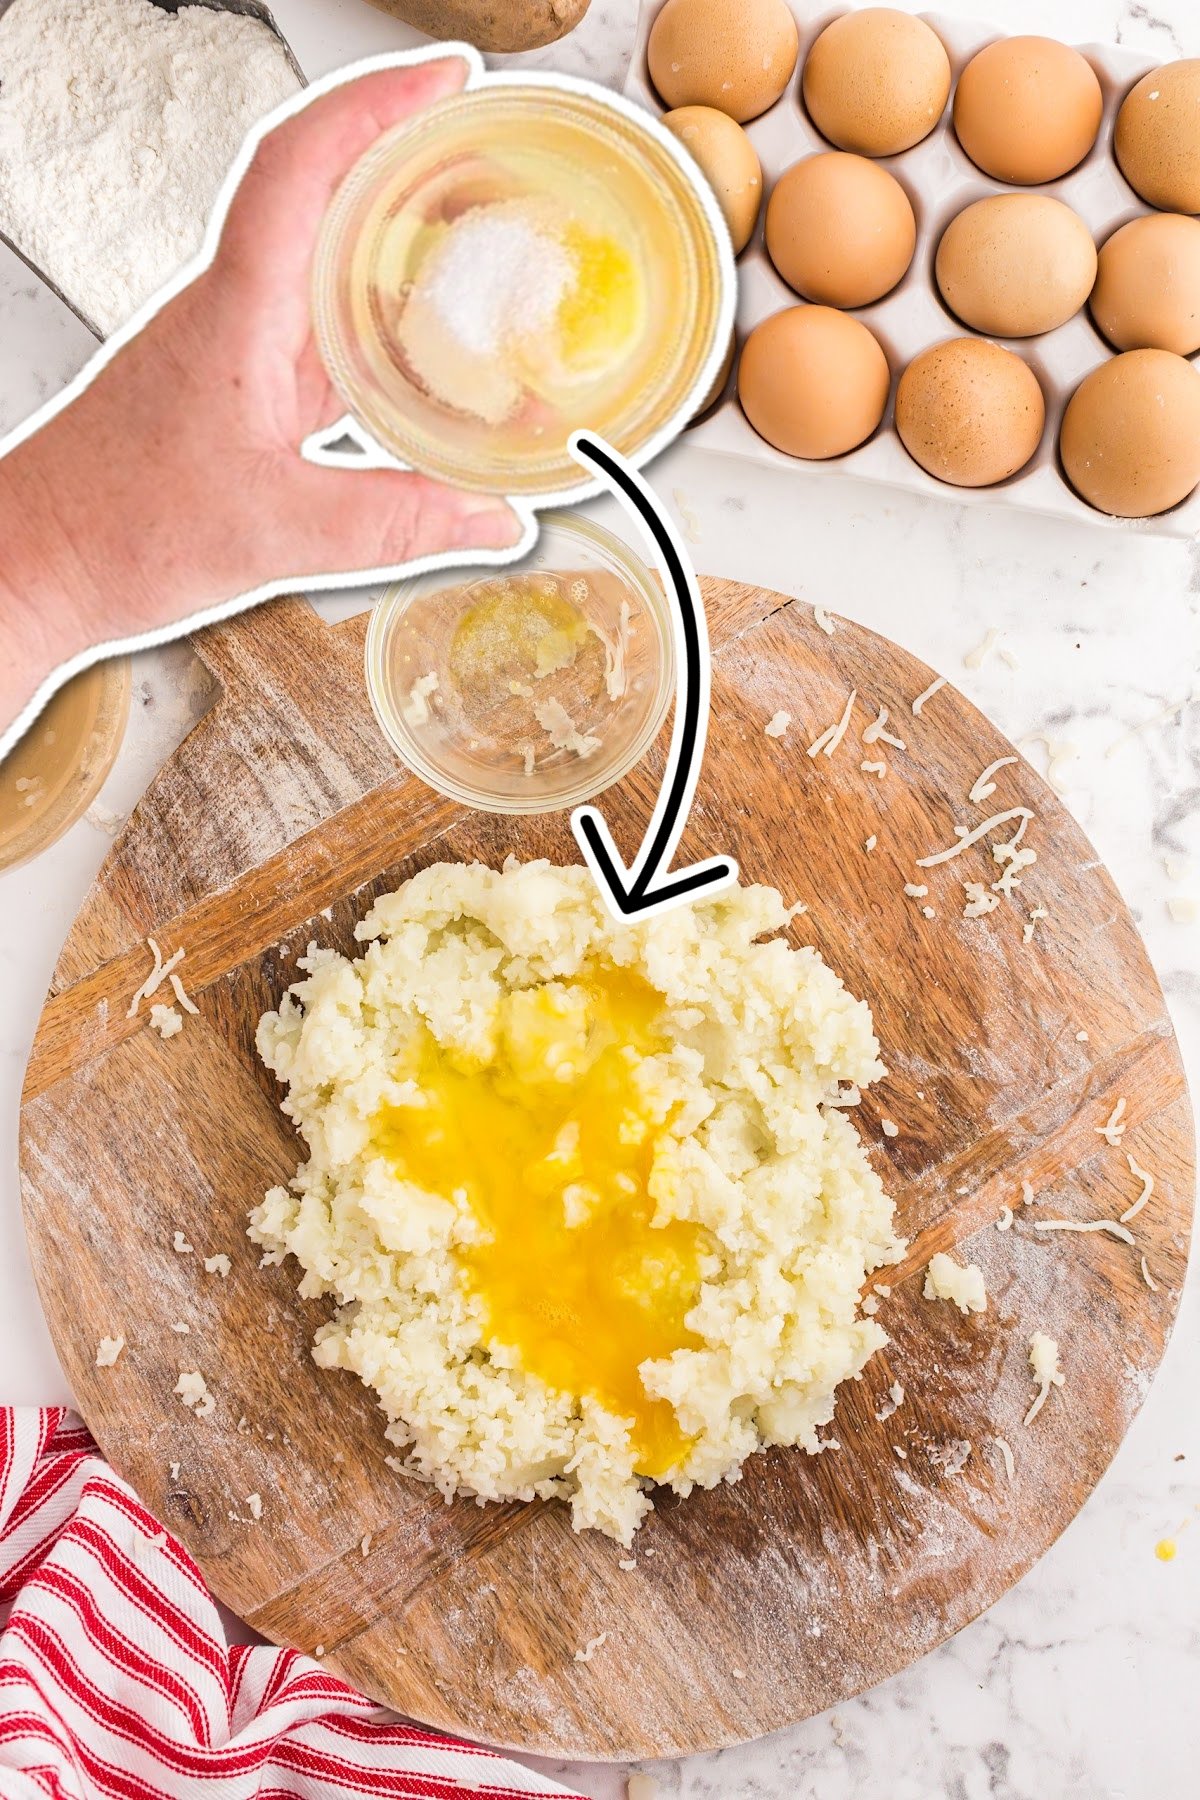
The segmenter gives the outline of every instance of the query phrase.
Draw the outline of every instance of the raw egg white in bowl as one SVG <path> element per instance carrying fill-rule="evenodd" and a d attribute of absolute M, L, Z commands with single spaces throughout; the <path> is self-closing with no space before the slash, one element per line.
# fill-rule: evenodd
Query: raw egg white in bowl
<path fill-rule="evenodd" d="M 729 235 L 713 192 L 674 137 L 634 106 L 586 82 L 524 74 L 520 78 L 492 77 L 382 135 L 344 180 L 324 222 L 314 268 L 313 312 L 320 354 L 351 416 L 370 438 L 403 463 L 461 486 L 528 497 L 576 498 L 595 488 L 567 447 L 575 430 L 592 430 L 636 463 L 654 454 L 693 412 L 718 372 L 732 321 L 734 283 Z"/>

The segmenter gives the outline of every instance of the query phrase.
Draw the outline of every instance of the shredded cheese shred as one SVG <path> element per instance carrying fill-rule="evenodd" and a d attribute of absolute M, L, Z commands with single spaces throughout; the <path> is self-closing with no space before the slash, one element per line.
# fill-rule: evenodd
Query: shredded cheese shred
<path fill-rule="evenodd" d="M 992 815 L 973 830 L 964 832 L 952 846 L 940 852 L 918 860 L 918 867 L 932 867 L 952 859 L 1002 825 L 1014 819 L 1027 822 L 1035 816 L 1029 808 L 1017 807 Z"/>
<path fill-rule="evenodd" d="M 1134 1243 L 1134 1237 L 1121 1222 L 1104 1219 L 1080 1222 L 1061 1219 L 1035 1221 L 1034 1229 L 1041 1232 L 1063 1231 L 1086 1232 L 1103 1231 L 1130 1245 Z"/>
<path fill-rule="evenodd" d="M 1132 1174 L 1143 1183 L 1142 1189 L 1137 1199 L 1120 1216 L 1121 1223 L 1128 1223 L 1144 1208 L 1154 1191 L 1155 1185 L 1154 1177 L 1139 1165 L 1131 1154 L 1127 1153 L 1126 1160 Z"/>
<path fill-rule="evenodd" d="M 838 721 L 823 732 L 808 746 L 806 754 L 812 759 L 821 753 L 830 758 L 841 742 L 848 728 L 854 704 L 857 697 L 857 689 L 851 689 L 843 711 Z"/>
<path fill-rule="evenodd" d="M 943 688 L 947 685 L 947 678 L 939 675 L 930 685 L 911 701 L 910 708 L 913 715 L 919 717 L 925 704 Z"/>
<path fill-rule="evenodd" d="M 876 719 L 864 729 L 861 740 L 865 743 L 873 743 L 880 740 L 902 751 L 907 748 L 906 743 L 898 737 L 888 732 L 885 728 L 890 716 L 888 707 L 880 707 Z"/>
<path fill-rule="evenodd" d="M 1017 764 L 1020 759 L 1016 756 L 1004 756 L 995 760 L 983 770 L 968 793 L 968 801 L 972 804 L 980 804 L 995 792 L 996 784 L 991 778 L 1002 768 Z"/>
<path fill-rule="evenodd" d="M 1096 1134 L 1104 1137 L 1110 1146 L 1117 1147 L 1127 1128 L 1127 1123 L 1123 1120 L 1126 1109 L 1126 1100 L 1123 1095 L 1117 1101 L 1103 1126 L 1095 1128 Z"/>
<path fill-rule="evenodd" d="M 184 957 L 186 953 L 183 947 L 178 948 L 169 959 L 164 961 L 159 945 L 152 936 L 145 940 L 153 958 L 153 967 L 143 983 L 135 992 L 128 1007 L 126 1017 L 131 1019 L 137 1015 L 142 1001 L 155 993 L 163 981 L 168 978 Z"/>
<path fill-rule="evenodd" d="M 1052 1388 L 1063 1386 L 1064 1376 L 1060 1366 L 1057 1341 L 1043 1332 L 1034 1332 L 1030 1340 L 1028 1358 L 1033 1380 L 1039 1384 L 1039 1390 L 1023 1421 L 1025 1426 L 1029 1426 L 1042 1408 Z"/>

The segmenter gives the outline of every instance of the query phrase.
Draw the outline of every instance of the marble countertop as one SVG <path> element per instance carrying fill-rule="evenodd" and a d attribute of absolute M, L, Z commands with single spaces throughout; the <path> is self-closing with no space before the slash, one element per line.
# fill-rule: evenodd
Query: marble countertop
<path fill-rule="evenodd" d="M 1167 901 L 1200 899 L 1200 546 L 1019 515 L 725 460 L 682 445 L 656 463 L 652 479 L 677 509 L 700 569 L 795 592 L 897 639 L 960 685 L 1055 780 L 1124 891 L 1163 981 L 1194 1086 L 1200 1092 L 1200 923 L 1173 919 Z M 1113 1466 L 1070 1529 L 1020 1586 L 938 1652 L 860 1699 L 753 1746 L 654 1769 L 662 1794 L 694 1800 L 849 1800 L 1169 1800 L 1195 1792 L 1200 1726 L 1195 1692 L 1200 1661 L 1200 1287 L 1193 1269 L 1167 1359 Z M 176 646 L 137 658 L 130 732 L 101 798 L 105 824 L 84 820 L 36 862 L 0 877 L 0 1170 L 0 1400 L 30 1403 L 69 1399 L 28 1272 L 17 1198 L 16 1137 L 20 1078 L 56 951 L 110 842 L 108 830 L 128 813 L 152 773 L 207 706 L 208 688 L 187 648 Z M 86 331 L 6 252 L 0 249 L 0 432 L 17 423 L 80 369 L 94 346 Z M 359 0 L 273 0 L 276 16 L 309 74 L 416 41 L 416 34 Z M 1056 0 L 1052 28 L 1073 41 L 1118 40 L 1164 58 L 1200 52 L 1194 0 Z M 573 38 L 528 60 L 620 84 L 637 0 L 596 0 Z M 625 1771 L 567 1765 L 555 1771 L 597 1800 L 623 1796 Z M 994 0 L 990 14 L 1004 30 L 1043 30 L 1048 10 L 1039 0 Z M 976 670 L 963 660 L 994 628 L 999 646 Z M 1170 879 L 1163 859 L 1186 859 L 1192 872 Z M 1178 1542 L 1173 1562 L 1155 1558 L 1161 1538 Z M 368 602 L 362 593 L 321 603 L 344 609 Z M 616 526 L 615 508 L 591 509 Z"/>

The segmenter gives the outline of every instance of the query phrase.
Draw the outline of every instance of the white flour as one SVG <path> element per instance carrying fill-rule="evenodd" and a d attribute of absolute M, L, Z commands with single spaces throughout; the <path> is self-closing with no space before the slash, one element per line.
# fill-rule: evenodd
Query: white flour
<path fill-rule="evenodd" d="M 189 4 L 174 16 L 143 0 L 17 0 L 0 20 L 0 229 L 106 334 L 112 331 L 197 251 L 218 188 L 250 126 L 298 86 L 281 44 L 261 21 Z"/>

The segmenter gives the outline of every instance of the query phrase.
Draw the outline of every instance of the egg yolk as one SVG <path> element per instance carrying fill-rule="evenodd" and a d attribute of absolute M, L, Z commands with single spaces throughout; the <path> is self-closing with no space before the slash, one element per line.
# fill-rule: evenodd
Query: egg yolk
<path fill-rule="evenodd" d="M 513 679 L 527 684 L 571 665 L 589 641 L 590 628 L 581 607 L 565 595 L 565 583 L 555 577 L 527 578 L 518 577 L 479 584 L 479 598 L 467 607 L 455 626 L 448 650 L 448 668 L 455 687 L 465 696 L 491 696 Z"/>
<path fill-rule="evenodd" d="M 590 369 L 624 350 L 636 335 L 641 318 L 641 293 L 637 270 L 630 254 L 612 238 L 591 233 L 573 220 L 562 229 L 561 240 L 575 264 L 575 278 L 557 307 L 557 324 L 563 360 L 573 370 Z"/>
<path fill-rule="evenodd" d="M 665 1047 L 656 1026 L 663 997 L 637 975 L 606 967 L 578 982 L 514 991 L 503 999 L 494 1055 L 483 1065 L 469 1063 L 422 1030 L 402 1071 L 417 1079 L 424 1105 L 384 1108 L 377 1121 L 377 1142 L 400 1176 L 445 1197 L 462 1192 L 487 1234 L 484 1242 L 459 1250 L 464 1279 L 485 1305 L 489 1345 L 514 1350 L 523 1368 L 560 1392 L 593 1398 L 630 1423 L 637 1473 L 660 1480 L 680 1464 L 689 1446 L 670 1403 L 647 1396 L 638 1365 L 700 1343 L 684 1322 L 699 1293 L 703 1232 L 684 1220 L 655 1226 L 650 1180 L 664 1125 L 634 1077 L 640 1059 Z"/>

